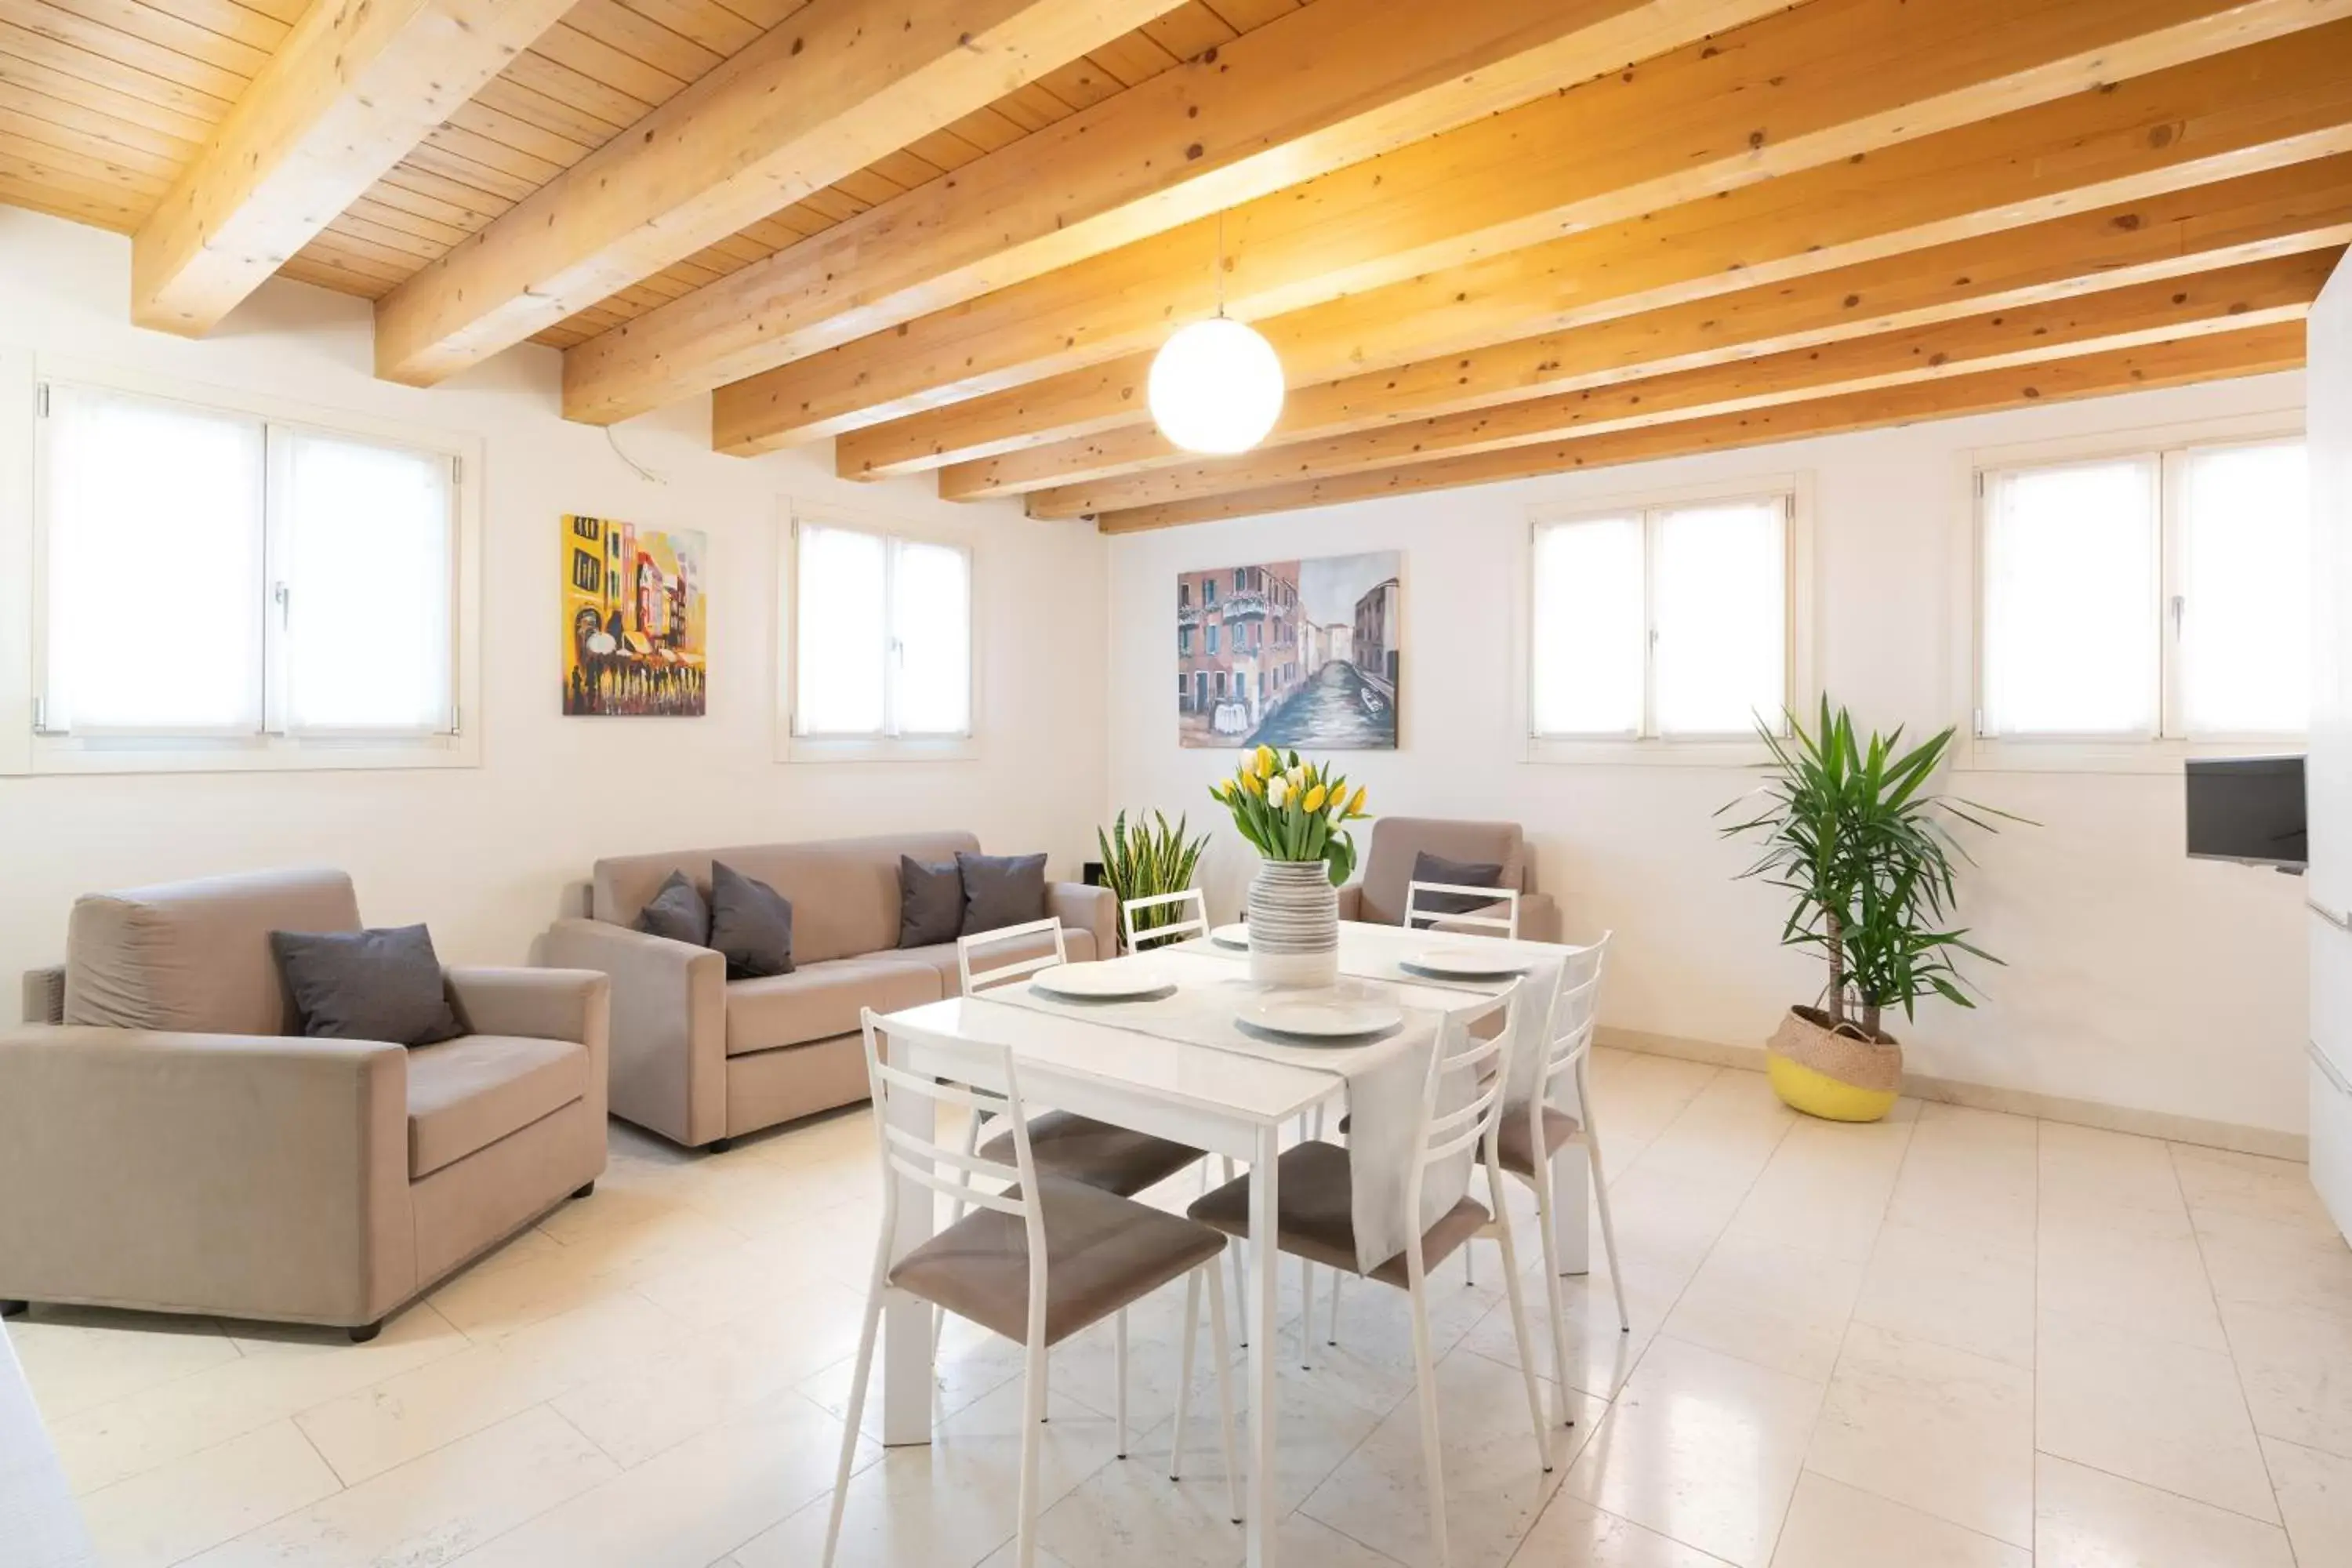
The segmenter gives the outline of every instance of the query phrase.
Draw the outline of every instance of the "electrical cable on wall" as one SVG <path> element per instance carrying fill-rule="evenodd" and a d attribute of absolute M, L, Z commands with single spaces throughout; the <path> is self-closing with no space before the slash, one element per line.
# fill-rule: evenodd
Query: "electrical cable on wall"
<path fill-rule="evenodd" d="M 604 427 L 611 448 L 616 457 L 641 478 L 654 484 L 666 486 L 667 482 L 663 477 L 648 469 L 631 458 L 620 446 L 614 426 L 608 425 Z"/>

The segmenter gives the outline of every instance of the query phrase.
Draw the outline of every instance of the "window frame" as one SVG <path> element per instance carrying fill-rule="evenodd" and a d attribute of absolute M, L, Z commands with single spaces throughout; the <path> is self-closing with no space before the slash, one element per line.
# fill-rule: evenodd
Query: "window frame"
<path fill-rule="evenodd" d="M 482 444 L 478 437 L 292 399 L 122 368 L 105 363 L 0 347 L 0 495 L 21 499 L 23 505 L 0 507 L 0 576 L 15 582 L 0 597 L 0 775 L 404 770 L 479 766 Z M 51 731 L 43 728 L 48 637 L 47 399 L 52 384 L 179 404 L 264 425 L 263 514 L 258 520 L 264 620 L 262 730 L 213 734 Z M 449 630 L 452 728 L 446 731 L 286 730 L 285 726 L 284 627 L 273 624 L 269 573 L 283 542 L 277 446 L 266 434 L 270 429 L 300 431 L 430 454 L 451 463 Z"/>
<path fill-rule="evenodd" d="M 2303 749 L 2308 732 L 2232 733 L 2191 739 L 2182 734 L 2179 623 L 2171 609 L 2182 571 L 2181 474 L 2189 451 L 2308 440 L 2300 409 L 2278 410 L 1969 449 L 1958 454 L 1958 494 L 1951 545 L 1953 710 L 1958 717 L 1951 765 L 1963 771 L 2177 773 L 2190 758 L 2251 756 Z M 2148 616 L 2157 645 L 2157 732 L 2144 736 L 2084 735 L 2006 736 L 1984 734 L 1988 510 L 1994 473 L 2127 458 L 2153 459 L 2158 486 L 2154 546 L 2158 594 Z"/>
<path fill-rule="evenodd" d="M 974 531 L 955 526 L 929 526 L 829 505 L 786 499 L 778 525 L 775 594 L 777 609 L 773 671 L 774 760 L 781 763 L 913 763 L 970 760 L 981 757 L 984 719 L 983 552 Z M 963 553 L 967 571 L 970 699 L 967 732 L 958 735 L 808 735 L 796 732 L 799 537 L 803 524 L 861 533 L 885 541 L 895 571 L 895 546 L 914 543 L 951 548 Z"/>
<path fill-rule="evenodd" d="M 1785 688 L 1789 707 L 1801 712 L 1815 700 L 1816 600 L 1813 578 L 1813 478 L 1810 470 L 1752 475 L 1680 486 L 1653 487 L 1530 507 L 1516 540 L 1518 592 L 1514 595 L 1513 710 L 1528 763 L 1743 768 L 1769 760 L 1769 749 L 1755 737 L 1652 734 L 1656 722 L 1654 654 L 1644 647 L 1643 734 L 1618 737 L 1548 735 L 1535 730 L 1532 700 L 1536 583 L 1533 563 L 1536 535 L 1547 526 L 1633 514 L 1643 519 L 1644 623 L 1654 622 L 1654 512 L 1715 502 L 1779 499 L 1783 504 Z"/>

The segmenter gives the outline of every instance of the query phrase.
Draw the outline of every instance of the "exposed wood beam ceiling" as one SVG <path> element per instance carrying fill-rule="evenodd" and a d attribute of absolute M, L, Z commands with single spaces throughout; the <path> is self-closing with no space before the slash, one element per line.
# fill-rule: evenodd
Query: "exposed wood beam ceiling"
<path fill-rule="evenodd" d="M 0 0 L 0 199 L 134 235 L 136 320 L 201 332 L 273 271 L 377 300 L 379 371 L 428 384 L 526 338 L 563 350 L 565 412 L 604 423 L 709 391 L 716 447 L 744 455 L 827 437 L 849 478 L 929 473 L 950 499 L 1022 498 L 1032 513 L 1127 531 L 1496 480 L 2286 367 L 2300 362 L 2300 316 L 2352 237 L 2352 0 Z M 1292 388 L 1281 423 L 1256 452 L 1210 461 L 1171 448 L 1142 405 L 1150 355 L 1173 329 L 1213 310 L 1220 292 L 1276 344 Z"/>
<path fill-rule="evenodd" d="M 203 335 L 362 195 L 452 112 L 461 107 L 566 10 L 571 0 L 318 0 L 264 64 L 196 158 L 134 235 L 131 316 L 140 324 L 187 335 Z"/>

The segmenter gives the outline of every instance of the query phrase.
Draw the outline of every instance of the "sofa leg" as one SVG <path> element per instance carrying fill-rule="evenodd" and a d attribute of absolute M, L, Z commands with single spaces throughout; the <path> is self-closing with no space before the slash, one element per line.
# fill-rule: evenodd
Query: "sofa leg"
<path fill-rule="evenodd" d="M 594 1193 L 596 1183 L 592 1180 L 570 1194 L 571 1198 L 575 1200 L 586 1198 Z"/>
<path fill-rule="evenodd" d="M 351 1343 L 359 1344 L 369 1342 L 376 1338 L 383 1326 L 382 1320 L 372 1323 L 350 1328 L 348 1333 Z"/>
<path fill-rule="evenodd" d="M 729 1137 L 721 1137 L 711 1142 L 704 1147 L 710 1153 L 723 1153 L 730 1150 L 733 1145 L 733 1140 Z"/>
<path fill-rule="evenodd" d="M 30 1303 L 21 1300 L 0 1300 L 0 1318 L 13 1318 L 24 1315 L 28 1311 Z"/>

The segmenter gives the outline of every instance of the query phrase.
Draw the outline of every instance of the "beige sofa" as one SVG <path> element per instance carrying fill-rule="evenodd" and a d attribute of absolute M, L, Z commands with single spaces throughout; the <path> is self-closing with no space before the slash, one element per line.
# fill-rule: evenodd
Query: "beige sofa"
<path fill-rule="evenodd" d="M 361 926 L 351 881 L 335 871 L 294 871 L 227 878 L 81 898 L 70 916 L 66 965 L 26 976 L 26 1026 L 0 1031 L 0 1300 L 95 1305 L 339 1326 L 369 1339 L 388 1314 L 571 1196 L 585 1196 L 604 1167 L 607 982 L 602 974 L 541 969 L 448 968 L 446 984 L 467 1036 L 425 1047 L 301 1037 L 268 941 L 269 931 L 346 931 Z"/>
<path fill-rule="evenodd" d="M 944 832 L 641 855 L 598 861 L 592 883 L 571 895 L 584 918 L 560 919 L 544 939 L 539 956 L 551 964 L 603 971 L 613 980 L 611 1107 L 614 1114 L 683 1145 L 723 1150 L 737 1136 L 868 1098 L 859 1021 L 862 1007 L 887 1013 L 956 994 L 959 984 L 955 943 L 898 949 L 900 855 L 931 863 L 980 850 L 973 835 Z M 684 871 L 708 897 L 713 859 L 770 885 L 793 904 L 794 972 L 787 975 L 729 982 L 719 952 L 633 930 L 637 914 L 672 872 Z M 1114 952 L 1117 905 L 1107 889 L 1049 882 L 1047 911 L 1063 925 L 1069 957 L 1081 962 Z"/>
<path fill-rule="evenodd" d="M 1390 816 L 1374 819 L 1363 853 L 1361 879 L 1339 889 L 1340 919 L 1402 926 L 1415 858 L 1423 851 L 1454 861 L 1502 866 L 1500 887 L 1519 889 L 1519 935 L 1532 941 L 1559 942 L 1561 920 L 1553 900 L 1534 889 L 1534 859 L 1518 824 Z"/>

